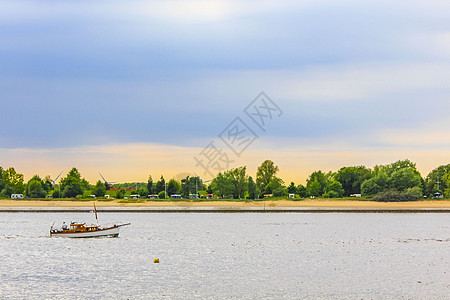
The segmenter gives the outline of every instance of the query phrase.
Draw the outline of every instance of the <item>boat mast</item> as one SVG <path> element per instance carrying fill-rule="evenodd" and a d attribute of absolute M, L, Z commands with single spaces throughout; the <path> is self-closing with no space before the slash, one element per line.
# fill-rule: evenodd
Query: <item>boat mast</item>
<path fill-rule="evenodd" d="M 95 202 L 94 204 L 94 210 L 97 223 L 97 226 L 99 224 L 98 219 L 96 207 Z"/>

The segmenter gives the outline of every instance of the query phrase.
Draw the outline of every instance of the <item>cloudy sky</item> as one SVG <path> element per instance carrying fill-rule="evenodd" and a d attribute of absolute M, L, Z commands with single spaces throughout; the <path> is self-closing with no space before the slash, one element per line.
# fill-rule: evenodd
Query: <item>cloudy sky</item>
<path fill-rule="evenodd" d="M 211 141 L 228 158 L 229 168 L 246 165 L 252 176 L 263 159 L 271 159 L 279 166 L 281 178 L 289 182 L 304 183 L 308 174 L 317 169 L 337 171 L 341 166 L 383 164 L 406 158 L 413 159 L 424 176 L 437 165 L 449 163 L 450 132 L 450 2 L 437 0 L 385 1 L 336 1 L 320 0 L 298 1 L 37 1 L 0 1 L 0 101 L 2 125 L 0 131 L 0 167 L 14 167 L 28 178 L 35 174 L 56 176 L 61 171 L 76 166 L 89 181 L 99 180 L 98 170 L 110 181 L 146 181 L 148 176 L 169 178 L 183 172 L 195 172 L 206 178 L 211 176 L 195 159 L 203 156 Z M 237 116 L 258 137 L 237 155 L 219 138 Z M 267 120 L 264 131 L 243 111 L 263 91 L 281 111 Z"/>

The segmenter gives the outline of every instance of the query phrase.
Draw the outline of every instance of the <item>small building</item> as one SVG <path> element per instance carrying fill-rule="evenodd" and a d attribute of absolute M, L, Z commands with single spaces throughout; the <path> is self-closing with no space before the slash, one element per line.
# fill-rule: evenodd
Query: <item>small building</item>
<path fill-rule="evenodd" d="M 11 194 L 11 199 L 24 199 L 24 198 L 23 194 Z"/>

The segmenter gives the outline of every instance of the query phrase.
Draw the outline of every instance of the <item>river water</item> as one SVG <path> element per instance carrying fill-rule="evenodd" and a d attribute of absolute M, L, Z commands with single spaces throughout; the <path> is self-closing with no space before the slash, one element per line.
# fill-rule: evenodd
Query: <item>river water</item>
<path fill-rule="evenodd" d="M 450 214 L 325 213 L 104 213 L 100 215 L 100 223 L 119 221 L 133 223 L 122 231 L 118 238 L 71 239 L 48 237 L 48 231 L 53 221 L 81 221 L 94 222 L 93 213 L 0 213 L 0 299 L 261 299 L 442 299 L 450 297 Z M 159 257 L 159 265 L 152 261 Z"/>

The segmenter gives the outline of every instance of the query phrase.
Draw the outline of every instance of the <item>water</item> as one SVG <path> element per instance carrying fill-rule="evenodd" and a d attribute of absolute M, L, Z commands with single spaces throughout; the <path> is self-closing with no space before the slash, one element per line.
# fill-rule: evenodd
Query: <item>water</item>
<path fill-rule="evenodd" d="M 450 214 L 308 214 L 304 213 L 280 214 L 257 214 L 121 213 L 104 213 L 100 215 L 101 222 L 106 223 L 115 221 L 132 222 L 131 226 L 121 231 L 119 238 L 69 239 L 48 237 L 48 230 L 53 221 L 94 221 L 91 213 L 0 213 L 0 299 L 7 299 L 187 299 L 441 299 L 447 298 L 450 291 Z M 154 258 L 159 258 L 160 264 L 153 263 Z"/>

